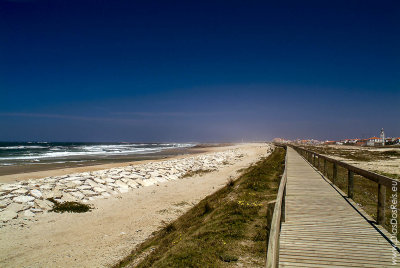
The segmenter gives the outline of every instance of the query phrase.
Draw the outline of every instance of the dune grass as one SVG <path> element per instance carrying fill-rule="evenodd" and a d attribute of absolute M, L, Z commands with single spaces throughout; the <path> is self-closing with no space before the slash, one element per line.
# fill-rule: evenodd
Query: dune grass
<path fill-rule="evenodd" d="M 54 204 L 52 209 L 49 211 L 53 212 L 62 213 L 66 212 L 77 213 L 82 213 L 90 211 L 92 208 L 91 206 L 87 204 L 83 204 L 78 202 L 69 201 L 65 202 L 59 202 L 52 198 L 50 198 L 46 199 L 50 201 Z"/>
<path fill-rule="evenodd" d="M 241 265 L 246 267 L 251 266 L 263 266 L 265 262 L 268 230 L 267 225 L 267 210 L 268 202 L 276 198 L 277 190 L 284 167 L 284 149 L 277 148 L 271 155 L 243 171 L 242 175 L 235 181 L 229 180 L 226 186 L 204 199 L 174 222 L 167 224 L 150 238 L 137 247 L 132 253 L 114 267 L 221 267 Z"/>
<path fill-rule="evenodd" d="M 200 170 L 190 171 L 186 172 L 182 177 L 183 178 L 192 177 L 196 175 L 202 176 L 203 175 L 207 173 L 213 172 L 215 170 L 209 169 L 198 169 Z"/>

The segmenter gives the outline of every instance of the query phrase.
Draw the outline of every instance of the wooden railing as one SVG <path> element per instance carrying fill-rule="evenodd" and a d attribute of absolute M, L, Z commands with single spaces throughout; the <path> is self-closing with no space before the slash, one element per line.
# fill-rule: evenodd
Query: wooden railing
<path fill-rule="evenodd" d="M 347 171 L 347 197 L 353 199 L 354 195 L 354 174 L 357 174 L 373 182 L 377 183 L 378 187 L 377 215 L 377 223 L 381 225 L 385 224 L 385 209 L 386 191 L 386 187 L 392 187 L 393 185 L 397 185 L 397 181 L 388 177 L 365 170 L 337 160 L 320 154 L 297 146 L 291 145 L 296 151 L 304 157 L 307 161 L 327 175 L 327 162 L 332 163 L 332 177 L 330 178 L 333 184 L 335 184 L 337 179 L 337 172 L 338 166 L 345 168 Z M 320 160 L 323 160 L 323 169 L 321 166 Z"/>
<path fill-rule="evenodd" d="M 282 175 L 275 204 L 272 218 L 271 223 L 269 236 L 268 243 L 267 253 L 266 268 L 273 268 L 278 267 L 279 257 L 279 239 L 280 235 L 281 223 L 285 221 L 285 197 L 286 193 L 287 171 L 287 151 L 286 149 L 285 163 L 285 167 L 283 175 Z"/>

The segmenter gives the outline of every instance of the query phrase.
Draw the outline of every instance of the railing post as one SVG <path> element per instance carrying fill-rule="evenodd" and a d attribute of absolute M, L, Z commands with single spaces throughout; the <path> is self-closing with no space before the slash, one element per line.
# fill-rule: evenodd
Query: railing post
<path fill-rule="evenodd" d="M 333 176 L 332 181 L 334 185 L 337 178 L 337 164 L 335 163 L 333 163 Z"/>
<path fill-rule="evenodd" d="M 316 156 L 314 153 L 313 155 L 313 162 L 312 163 L 314 167 L 315 165 L 316 160 Z"/>
<path fill-rule="evenodd" d="M 320 159 L 318 155 L 317 162 L 317 168 L 319 171 L 320 165 Z"/>
<path fill-rule="evenodd" d="M 352 199 L 354 195 L 354 175 L 352 171 L 348 170 L 348 198 L 351 198 Z"/>
<path fill-rule="evenodd" d="M 286 211 L 285 207 L 285 203 L 286 189 L 286 184 L 283 192 L 282 204 L 281 211 L 282 209 L 281 216 L 281 222 L 285 222 L 285 211 Z"/>
<path fill-rule="evenodd" d="M 327 168 L 326 170 L 327 161 L 325 157 L 324 160 L 324 170 L 323 172 L 326 176 L 327 174 Z"/>
<path fill-rule="evenodd" d="M 380 184 L 378 184 L 378 204 L 377 219 L 377 223 L 381 225 L 383 225 L 385 222 L 385 206 L 386 192 L 386 188 L 384 185 Z"/>

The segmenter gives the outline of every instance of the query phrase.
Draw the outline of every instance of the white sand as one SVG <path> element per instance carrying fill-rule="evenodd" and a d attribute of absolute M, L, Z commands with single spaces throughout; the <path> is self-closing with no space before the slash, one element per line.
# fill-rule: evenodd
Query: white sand
<path fill-rule="evenodd" d="M 326 155 L 332 158 L 342 161 L 360 168 L 368 170 L 373 172 L 378 171 L 387 173 L 392 174 L 396 174 L 400 175 L 400 157 L 392 157 L 389 159 L 384 160 L 366 161 L 358 161 L 332 155 Z M 395 151 L 400 152 L 400 148 L 380 148 L 366 147 L 346 146 L 334 145 L 332 146 L 328 146 L 337 149 L 343 149 L 347 151 L 365 150 L 372 151 L 382 152 L 387 151 Z"/>
<path fill-rule="evenodd" d="M 62 214 L 50 213 L 44 213 L 25 223 L 22 219 L 11 225 L 7 225 L 0 229 L 0 267 L 106 267 L 115 263 L 124 257 L 137 245 L 151 235 L 151 233 L 162 226 L 162 221 L 172 221 L 206 196 L 224 186 L 229 178 L 238 176 L 237 170 L 248 166 L 267 154 L 268 146 L 264 144 L 247 144 L 236 146 L 242 149 L 245 156 L 232 165 L 223 166 L 217 171 L 200 176 L 170 181 L 156 185 L 134 189 L 126 193 L 115 195 L 109 198 L 92 201 L 96 209 L 88 213 L 78 214 L 66 213 Z M 223 147 L 218 149 L 222 151 L 233 147 Z M 181 205 L 184 201 L 188 205 Z"/>

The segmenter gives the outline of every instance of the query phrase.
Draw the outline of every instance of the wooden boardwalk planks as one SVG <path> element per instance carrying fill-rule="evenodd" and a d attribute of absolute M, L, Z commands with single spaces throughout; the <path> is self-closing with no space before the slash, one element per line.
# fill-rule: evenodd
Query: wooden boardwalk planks
<path fill-rule="evenodd" d="M 326 181 L 294 150 L 288 146 L 287 171 L 286 206 L 286 221 L 282 223 L 280 238 L 279 267 L 395 267 L 392 263 L 392 248 L 385 238 L 380 234 Z"/>

